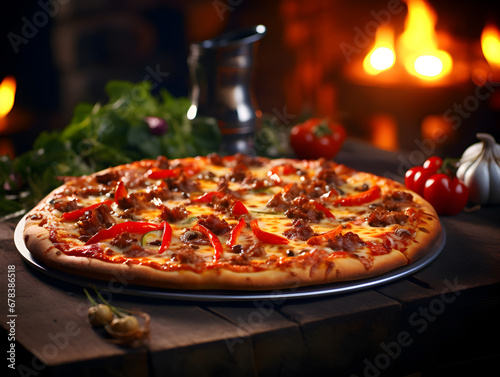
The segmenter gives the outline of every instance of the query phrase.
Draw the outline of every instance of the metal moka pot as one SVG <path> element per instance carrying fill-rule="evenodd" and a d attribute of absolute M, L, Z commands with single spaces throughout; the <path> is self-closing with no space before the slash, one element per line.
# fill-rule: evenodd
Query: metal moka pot
<path fill-rule="evenodd" d="M 214 38 L 190 45 L 190 50 L 188 59 L 191 81 L 191 106 L 188 112 L 188 118 L 192 119 L 203 116 L 212 117 L 217 120 L 222 136 L 221 154 L 231 154 L 238 153 L 255 154 L 253 139 L 256 127 L 256 108 L 251 83 L 255 54 L 259 40 L 265 35 L 266 29 L 262 24 L 252 27 L 227 33 Z"/>

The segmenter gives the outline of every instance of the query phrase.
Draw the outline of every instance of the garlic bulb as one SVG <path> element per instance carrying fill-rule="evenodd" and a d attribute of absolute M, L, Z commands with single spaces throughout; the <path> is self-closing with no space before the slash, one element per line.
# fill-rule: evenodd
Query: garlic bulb
<path fill-rule="evenodd" d="M 475 143 L 465 150 L 460 160 L 460 164 L 456 174 L 458 178 L 462 180 L 469 190 L 469 199 L 472 203 L 479 204 L 500 204 L 500 146 L 491 135 L 484 133 L 479 133 L 475 136 L 482 142 Z"/>

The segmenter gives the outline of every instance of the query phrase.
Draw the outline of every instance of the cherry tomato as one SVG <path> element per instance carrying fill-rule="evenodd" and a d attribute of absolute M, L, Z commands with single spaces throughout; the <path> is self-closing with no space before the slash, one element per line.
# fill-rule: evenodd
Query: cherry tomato
<path fill-rule="evenodd" d="M 290 143 L 297 157 L 301 159 L 317 159 L 322 157 L 327 159 L 331 159 L 337 155 L 346 137 L 346 131 L 341 125 L 318 118 L 312 118 L 300 124 L 295 125 L 291 130 L 290 139 Z"/>
<path fill-rule="evenodd" d="M 454 174 L 452 169 L 446 168 L 446 163 L 440 157 L 432 156 L 425 161 L 422 166 L 417 166 L 408 170 L 405 175 L 405 183 L 406 187 L 420 195 L 432 205 L 438 214 L 443 215 L 456 215 L 464 208 L 467 203 L 469 194 L 467 188 Z"/>
<path fill-rule="evenodd" d="M 421 166 L 417 166 L 419 167 L 414 167 L 408 170 L 405 175 L 405 186 L 409 189 L 413 191 L 422 196 L 427 179 L 431 177 L 435 172 L 426 170 Z"/>
<path fill-rule="evenodd" d="M 422 165 L 425 170 L 435 173 L 441 168 L 443 164 L 443 160 L 439 157 L 435 156 L 432 156 L 427 159 Z"/>
<path fill-rule="evenodd" d="M 424 195 L 424 190 L 425 182 L 434 174 L 436 174 L 443 164 L 443 160 L 439 157 L 435 156 L 432 156 L 425 161 L 422 166 L 413 167 L 406 172 L 405 177 L 405 186 L 411 190 L 422 196 Z"/>
<path fill-rule="evenodd" d="M 438 214 L 449 215 L 455 215 L 459 213 L 467 203 L 468 199 L 468 188 L 456 177 L 452 178 L 445 174 L 441 173 L 433 175 L 426 181 L 424 191 L 424 197 L 434 208 Z"/>

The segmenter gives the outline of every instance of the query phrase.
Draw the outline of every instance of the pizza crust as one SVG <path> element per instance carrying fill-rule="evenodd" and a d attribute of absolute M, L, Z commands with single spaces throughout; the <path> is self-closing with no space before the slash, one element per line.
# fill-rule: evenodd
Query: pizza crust
<path fill-rule="evenodd" d="M 409 262 L 409 263 L 413 263 L 427 254 L 432 248 L 440 236 L 442 231 L 442 227 L 438 215 L 430 203 L 429 203 L 419 195 L 413 192 L 412 191 L 413 199 L 424 212 L 425 214 L 423 220 L 426 222 L 418 227 L 427 230 L 425 231 L 421 230 L 415 237 L 415 242 L 408 247 L 404 252 L 405 255 Z"/>

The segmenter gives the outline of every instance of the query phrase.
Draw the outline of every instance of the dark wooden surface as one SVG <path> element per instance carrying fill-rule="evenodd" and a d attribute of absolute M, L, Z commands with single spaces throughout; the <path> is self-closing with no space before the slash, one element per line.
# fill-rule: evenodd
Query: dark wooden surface
<path fill-rule="evenodd" d="M 116 306 L 141 309 L 151 315 L 151 340 L 145 347 L 132 349 L 108 343 L 100 333 L 89 326 L 85 315 L 89 304 L 81 287 L 66 283 L 36 271 L 24 263 L 14 245 L 13 238 L 16 221 L 0 222 L 2 340 L 8 346 L 10 330 L 7 301 L 7 266 L 14 266 L 16 275 L 15 318 L 15 372 L 8 368 L 9 362 L 4 356 L 2 368 L 13 375 L 32 376 L 297 376 L 326 373 L 330 376 L 403 376 L 482 375 L 495 366 L 500 354 L 500 207 L 496 206 L 441 219 L 447 234 L 447 242 L 441 254 L 433 263 L 411 276 L 394 282 L 358 292 L 307 299 L 275 299 L 240 302 L 192 302 L 134 297 L 121 294 L 118 285 L 107 296 Z M 388 153 L 355 143 L 348 143 L 337 160 L 356 168 L 394 177 L 402 171 L 402 155 Z"/>

